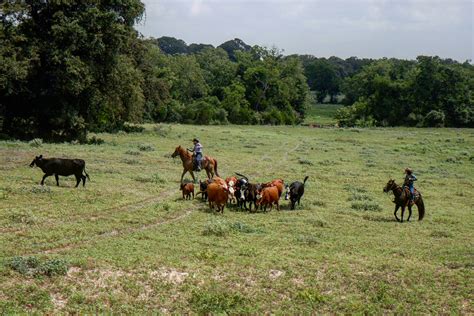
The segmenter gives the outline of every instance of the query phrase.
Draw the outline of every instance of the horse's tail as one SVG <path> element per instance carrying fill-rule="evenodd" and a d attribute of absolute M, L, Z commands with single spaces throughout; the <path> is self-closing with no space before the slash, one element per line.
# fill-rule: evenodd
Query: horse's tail
<path fill-rule="evenodd" d="M 214 160 L 214 168 L 215 176 L 216 174 L 219 178 L 220 176 L 218 173 L 217 169 L 217 165 L 218 163 L 216 159 L 212 159 Z"/>
<path fill-rule="evenodd" d="M 416 204 L 418 209 L 419 217 L 420 222 L 424 217 L 425 213 L 425 208 L 423 200 L 421 196 L 422 195 L 420 195 L 418 200 Z"/>

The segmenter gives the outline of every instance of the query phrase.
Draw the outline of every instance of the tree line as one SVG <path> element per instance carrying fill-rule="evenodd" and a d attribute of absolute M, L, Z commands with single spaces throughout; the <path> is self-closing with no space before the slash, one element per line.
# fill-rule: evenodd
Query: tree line
<path fill-rule="evenodd" d="M 157 122 L 174 122 L 200 124 L 297 124 L 304 118 L 305 110 L 312 101 L 309 91 L 313 89 L 318 102 L 343 102 L 349 105 L 338 113 L 340 125 L 383 125 L 472 126 L 473 98 L 473 65 L 432 57 L 420 57 L 415 61 L 388 59 L 376 60 L 355 58 L 341 59 L 336 57 L 318 58 L 308 55 L 296 55 L 284 56 L 279 49 L 248 45 L 239 39 L 230 40 L 217 47 L 207 44 L 187 44 L 181 40 L 170 37 L 155 38 L 143 38 L 133 27 L 143 16 L 145 8 L 140 0 L 94 0 L 76 1 L 24 0 L 1 2 L 0 7 L 0 132 L 3 136 L 25 139 L 39 137 L 49 140 L 85 140 L 87 131 L 115 131 L 128 128 L 126 123 Z"/>

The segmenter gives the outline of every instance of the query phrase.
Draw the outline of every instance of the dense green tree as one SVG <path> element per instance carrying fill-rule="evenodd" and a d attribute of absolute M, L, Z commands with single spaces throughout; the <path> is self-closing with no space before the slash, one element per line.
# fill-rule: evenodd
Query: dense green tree
<path fill-rule="evenodd" d="M 328 94 L 331 98 L 331 102 L 334 102 L 334 98 L 339 92 L 339 78 L 336 72 L 335 68 L 331 63 L 324 59 L 317 59 L 308 65 L 305 70 L 306 77 L 308 78 L 308 82 L 310 89 L 316 92 L 316 96 L 319 103 L 322 103 Z"/>
<path fill-rule="evenodd" d="M 53 139 L 65 139 L 84 138 L 88 126 L 102 129 L 119 125 L 125 120 L 139 120 L 143 97 L 137 89 L 136 79 L 139 83 L 141 74 L 134 69 L 134 60 L 127 57 L 136 38 L 136 32 L 132 27 L 142 16 L 145 7 L 139 0 L 105 1 L 40 1 L 26 0 L 3 2 L 0 6 L 0 17 L 2 34 L 0 41 L 1 52 L 2 70 L 12 65 L 16 72 L 1 76 L 7 80 L 2 86 L 0 101 L 4 116 L 3 128 L 10 135 L 21 138 L 27 138 L 33 135 Z M 127 82 L 118 86 L 111 84 L 120 82 Z M 115 106 L 115 101 L 119 101 L 119 105 Z"/>

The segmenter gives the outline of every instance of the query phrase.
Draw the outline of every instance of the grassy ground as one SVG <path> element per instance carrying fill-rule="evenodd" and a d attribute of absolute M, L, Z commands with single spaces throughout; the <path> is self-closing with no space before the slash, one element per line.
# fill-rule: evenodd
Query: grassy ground
<path fill-rule="evenodd" d="M 38 148 L 24 142 L 0 142 L 0 313 L 114 312 L 119 313 L 138 313 L 151 310 L 164 313 L 274 313 L 279 314 L 312 313 L 436 313 L 472 314 L 474 253 L 474 152 L 474 130 L 450 129 L 317 129 L 306 127 L 268 127 L 159 125 L 147 127 L 146 132 L 134 134 L 98 134 L 106 143 L 101 145 L 45 144 Z M 289 182 L 309 176 L 302 206 L 290 212 L 286 201 L 282 211 L 251 214 L 227 207 L 223 215 L 211 214 L 200 200 L 181 201 L 178 183 L 182 168 L 179 159 L 173 160 L 170 155 L 178 144 L 189 146 L 194 136 L 200 137 L 207 153 L 218 158 L 220 175 L 227 176 L 237 171 L 249 176 L 252 181 L 265 181 L 281 177 Z M 417 186 L 424 196 L 427 214 L 423 221 L 415 221 L 401 224 L 394 221 L 392 201 L 381 189 L 391 176 L 401 182 L 404 166 L 411 166 L 419 179 Z M 41 153 L 46 156 L 85 158 L 92 181 L 75 190 L 73 177 L 60 179 L 60 187 L 55 186 L 54 178 L 48 178 L 44 187 L 38 185 L 43 172 L 27 167 L 34 156 Z"/>
<path fill-rule="evenodd" d="M 337 110 L 343 106 L 339 104 L 316 104 L 308 109 L 304 122 L 306 124 L 312 125 L 329 126 L 333 126 L 338 122 L 334 117 Z"/>

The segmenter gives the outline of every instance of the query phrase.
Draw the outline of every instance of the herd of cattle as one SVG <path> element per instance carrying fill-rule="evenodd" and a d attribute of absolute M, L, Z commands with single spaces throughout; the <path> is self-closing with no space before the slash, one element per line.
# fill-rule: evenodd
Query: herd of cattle
<path fill-rule="evenodd" d="M 217 212 L 223 213 L 225 206 L 234 204 L 242 209 L 252 211 L 252 204 L 254 207 L 254 211 L 261 209 L 266 212 L 268 205 L 272 209 L 274 204 L 279 211 L 279 201 L 284 190 L 286 188 L 285 200 L 290 200 L 291 210 L 295 208 L 296 203 L 300 204 L 300 200 L 304 193 L 304 187 L 308 177 L 307 175 L 303 182 L 296 181 L 286 186 L 283 179 L 277 179 L 264 183 L 251 183 L 247 177 L 241 174 L 236 173 L 239 178 L 234 176 L 223 179 L 217 176 L 207 180 L 199 182 L 199 191 L 196 195 L 202 194 L 202 200 L 208 200 L 211 211 L 217 208 Z M 183 182 L 180 186 L 183 195 L 183 199 L 189 199 L 194 198 L 194 184 L 191 182 Z"/>
<path fill-rule="evenodd" d="M 303 182 L 296 181 L 287 186 L 282 179 L 276 179 L 270 182 L 264 183 L 251 183 L 247 177 L 236 172 L 237 177 L 234 176 L 223 179 L 217 176 L 207 180 L 199 182 L 199 191 L 196 195 L 202 194 L 202 200 L 208 200 L 211 211 L 217 208 L 217 211 L 222 213 L 226 204 L 235 204 L 242 209 L 252 211 L 252 204 L 254 207 L 254 212 L 260 208 L 266 211 L 268 206 L 272 209 L 274 204 L 279 211 L 279 201 L 284 190 L 286 189 L 285 200 L 290 200 L 291 209 L 294 209 L 296 203 L 300 204 L 300 200 L 304 193 L 304 187 L 308 177 L 307 175 Z M 82 182 L 85 187 L 86 178 L 90 180 L 89 176 L 85 170 L 85 161 L 81 159 L 45 158 L 40 154 L 31 163 L 29 167 L 38 166 L 44 173 L 41 183 L 42 186 L 46 178 L 49 176 L 55 175 L 56 183 L 59 187 L 59 180 L 58 176 L 67 176 L 74 175 L 76 178 L 76 188 Z M 189 199 L 194 198 L 194 184 L 190 182 L 183 182 L 180 186 L 183 195 L 183 199 Z"/>

